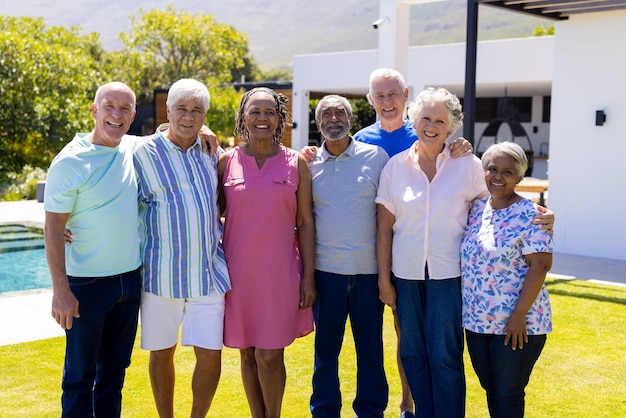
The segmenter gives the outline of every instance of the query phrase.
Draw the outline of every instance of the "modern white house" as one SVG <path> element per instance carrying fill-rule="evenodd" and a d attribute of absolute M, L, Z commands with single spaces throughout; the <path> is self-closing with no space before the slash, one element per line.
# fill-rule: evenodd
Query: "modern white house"
<path fill-rule="evenodd" d="M 548 0 L 486 1 L 468 0 L 468 9 L 486 3 L 554 18 L 555 36 L 477 42 L 475 64 L 475 101 L 469 96 L 471 103 L 476 104 L 483 98 L 512 97 L 531 98 L 530 116 L 522 125 L 528 134 L 536 157 L 533 177 L 550 179 L 548 205 L 558 216 L 555 227 L 557 252 L 561 253 L 626 261 L 626 168 L 626 91 L 626 0 L 579 2 Z M 408 9 L 421 0 L 380 0 L 379 49 L 294 56 L 293 79 L 293 118 L 297 126 L 292 132 L 292 147 L 298 149 L 308 144 L 309 98 L 323 94 L 366 95 L 370 72 L 379 67 L 394 67 L 405 75 L 412 96 L 427 86 L 444 86 L 467 101 L 468 83 L 466 63 L 472 63 L 470 43 L 408 47 Z M 476 147 L 487 124 L 477 116 L 471 139 Z M 507 131 L 498 133 L 506 139 Z"/>

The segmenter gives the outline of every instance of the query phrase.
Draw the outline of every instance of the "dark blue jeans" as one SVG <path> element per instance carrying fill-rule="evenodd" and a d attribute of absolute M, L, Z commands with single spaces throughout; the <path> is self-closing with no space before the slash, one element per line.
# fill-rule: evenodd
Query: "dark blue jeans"
<path fill-rule="evenodd" d="M 395 278 L 395 285 L 397 292 L 397 313 L 400 330 L 400 356 L 416 406 L 415 415 L 422 418 L 435 417 L 451 418 L 464 416 L 466 391 L 463 358 L 463 331 L 461 323 L 461 278 L 441 280 L 406 280 Z"/>
<path fill-rule="evenodd" d="M 466 330 L 467 345 L 472 364 L 482 386 L 486 391 L 488 407 L 491 417 L 512 418 L 524 417 L 525 395 L 525 388 L 528 384 L 531 372 L 546 342 L 546 335 L 528 335 L 528 343 L 523 344 L 523 349 L 517 348 L 514 352 L 511 348 L 511 343 L 504 345 L 505 335 L 479 334 Z"/>
<path fill-rule="evenodd" d="M 71 290 L 79 302 L 79 318 L 74 319 L 72 328 L 66 331 L 66 351 L 62 385 L 62 417 L 119 417 L 121 412 L 122 390 L 126 369 L 130 364 L 132 350 L 136 336 L 141 288 L 140 269 L 134 271 L 107 277 L 68 277 Z"/>
<path fill-rule="evenodd" d="M 349 315 L 357 359 L 357 384 L 356 395 L 352 405 L 355 412 L 359 418 L 382 417 L 388 401 L 388 386 L 384 369 L 382 334 L 384 304 L 379 300 L 378 281 L 378 274 L 364 275 L 340 275 L 316 270 L 315 275 L 317 295 L 313 310 L 316 328 L 315 337 L 315 355 L 313 379 L 313 391 L 310 401 L 310 409 L 313 417 L 338 418 L 341 414 L 342 403 L 340 390 L 338 358 L 341 350 L 345 329 L 346 321 Z"/>

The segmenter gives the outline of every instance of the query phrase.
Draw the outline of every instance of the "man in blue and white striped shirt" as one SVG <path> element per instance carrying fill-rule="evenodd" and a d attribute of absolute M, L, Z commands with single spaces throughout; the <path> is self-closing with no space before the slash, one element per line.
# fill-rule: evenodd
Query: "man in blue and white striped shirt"
<path fill-rule="evenodd" d="M 134 151 L 134 161 L 138 182 L 140 247 L 143 263 L 143 284 L 141 317 L 142 327 L 141 347 L 151 351 L 149 371 L 157 409 L 160 416 L 173 416 L 173 393 L 175 376 L 173 360 L 179 329 L 182 322 L 182 344 L 193 346 L 196 356 L 196 368 L 192 380 L 193 400 L 191 416 L 206 416 L 220 377 L 224 306 L 224 293 L 230 290 L 230 281 L 221 244 L 222 227 L 217 201 L 217 188 L 216 155 L 212 157 L 203 152 L 198 134 L 203 124 L 209 105 L 209 94 L 205 86 L 196 80 L 182 79 L 171 85 L 167 100 L 167 112 L 170 125 L 168 129 L 138 143 Z"/>

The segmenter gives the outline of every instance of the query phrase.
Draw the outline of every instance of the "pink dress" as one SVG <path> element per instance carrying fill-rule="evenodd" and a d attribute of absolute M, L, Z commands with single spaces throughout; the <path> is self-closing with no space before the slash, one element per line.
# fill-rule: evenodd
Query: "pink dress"
<path fill-rule="evenodd" d="M 227 161 L 223 178 L 226 201 L 225 226 L 223 245 L 233 289 L 226 294 L 225 307 L 224 344 L 229 347 L 240 348 L 256 347 L 266 349 L 275 349 L 287 347 L 297 338 L 313 331 L 312 309 L 299 309 L 302 264 L 296 242 L 295 230 L 297 207 L 296 191 L 299 183 L 298 168 L 298 152 L 285 148 L 277 155 L 266 159 L 262 168 L 258 168 L 255 158 L 247 155 L 238 146 L 230 155 Z"/>

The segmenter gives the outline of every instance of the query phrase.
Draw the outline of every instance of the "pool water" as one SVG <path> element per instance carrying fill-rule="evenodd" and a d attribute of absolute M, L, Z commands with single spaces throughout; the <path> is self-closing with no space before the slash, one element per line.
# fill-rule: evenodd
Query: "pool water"
<path fill-rule="evenodd" d="M 41 229 L 31 228 L 21 225 L 0 225 L 0 293 L 13 292 L 51 287 L 51 279 L 45 257 L 43 238 L 43 233 Z"/>

